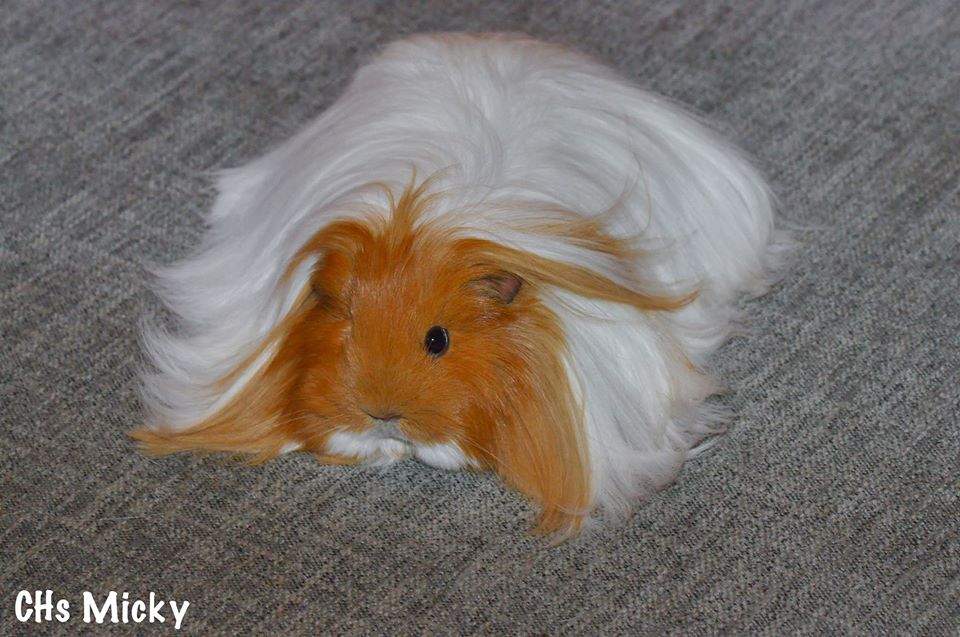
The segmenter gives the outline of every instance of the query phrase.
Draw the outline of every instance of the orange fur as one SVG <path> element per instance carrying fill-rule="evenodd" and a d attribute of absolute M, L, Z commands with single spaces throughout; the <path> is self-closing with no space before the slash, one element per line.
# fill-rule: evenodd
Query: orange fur
<path fill-rule="evenodd" d="M 459 237 L 452 231 L 421 222 L 422 214 L 432 204 L 427 181 L 390 199 L 390 217 L 335 222 L 313 236 L 291 261 L 284 280 L 309 258 L 317 258 L 309 285 L 289 314 L 245 361 L 221 381 L 221 390 L 233 382 L 271 347 L 270 359 L 218 413 L 186 430 L 136 430 L 132 435 L 151 453 L 199 450 L 240 452 L 265 460 L 293 442 L 325 462 L 351 462 L 357 459 L 328 454 L 327 439 L 336 428 L 360 432 L 372 426 L 368 414 L 399 414 L 400 429 L 413 441 L 425 443 L 454 441 L 483 468 L 491 469 L 541 505 L 540 531 L 575 532 L 590 506 L 589 470 L 581 409 L 574 399 L 564 366 L 565 342 L 558 320 L 538 297 L 544 287 L 557 286 L 583 296 L 628 304 L 642 310 L 672 310 L 693 299 L 648 295 L 627 288 L 582 267 L 557 262 L 480 239 Z M 568 233 L 593 249 L 620 256 L 630 249 L 625 241 L 605 236 L 598 225 L 572 218 L 542 226 L 545 232 Z M 450 351 L 437 358 L 428 357 L 423 347 L 424 334 L 433 325 L 442 325 L 450 332 Z"/>

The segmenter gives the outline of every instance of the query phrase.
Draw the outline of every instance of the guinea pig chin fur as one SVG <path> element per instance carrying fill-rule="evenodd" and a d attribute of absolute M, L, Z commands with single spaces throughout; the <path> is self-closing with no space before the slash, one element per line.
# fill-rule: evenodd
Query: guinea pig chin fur
<path fill-rule="evenodd" d="M 147 326 L 143 341 L 152 366 L 142 377 L 149 422 L 132 434 L 147 452 L 224 451 L 263 460 L 297 449 L 330 463 L 389 463 L 409 457 L 443 469 L 491 470 L 540 506 L 539 530 L 569 535 L 596 511 L 622 517 L 638 501 L 670 481 L 703 437 L 720 431 L 726 414 L 706 401 L 719 387 L 705 370 L 706 358 L 728 336 L 736 297 L 766 290 L 789 240 L 775 229 L 767 186 L 737 151 L 679 108 L 634 87 L 587 57 L 519 36 L 447 34 L 415 37 L 392 45 L 358 74 L 344 96 L 297 136 L 262 158 L 221 176 L 208 239 L 197 255 L 157 272 L 158 292 L 183 323 L 178 332 Z"/>

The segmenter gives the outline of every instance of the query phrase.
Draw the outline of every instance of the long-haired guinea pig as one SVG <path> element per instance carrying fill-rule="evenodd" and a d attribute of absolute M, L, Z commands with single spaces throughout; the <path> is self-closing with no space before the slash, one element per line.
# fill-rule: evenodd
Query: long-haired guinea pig
<path fill-rule="evenodd" d="M 148 421 L 132 434 L 150 454 L 192 450 L 235 452 L 261 460 L 299 449 L 327 463 L 388 463 L 410 458 L 444 469 L 491 470 L 540 506 L 539 530 L 573 534 L 595 513 L 621 514 L 673 478 L 693 449 L 723 428 L 724 410 L 704 401 L 719 388 L 705 368 L 708 356 L 728 336 L 737 298 L 766 291 L 789 241 L 775 226 L 767 185 L 738 151 L 676 105 L 643 91 L 584 55 L 518 35 L 420 35 L 394 43 L 359 71 L 341 98 L 293 138 L 245 166 L 221 173 L 205 239 L 197 254 L 157 272 L 157 292 L 180 321 L 174 331 L 148 325 L 143 337 L 150 367 L 142 379 Z"/>

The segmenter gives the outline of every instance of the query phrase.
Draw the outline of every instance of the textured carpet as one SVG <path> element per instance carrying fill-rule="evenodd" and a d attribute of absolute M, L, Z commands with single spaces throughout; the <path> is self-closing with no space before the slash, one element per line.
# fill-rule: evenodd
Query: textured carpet
<path fill-rule="evenodd" d="M 125 591 L 191 601 L 183 627 L 189 633 L 581 634 L 823 632 L 958 634 L 960 621 L 960 4 L 954 2 L 682 3 L 498 2 L 287 2 L 4 2 L 0 11 L 0 632 L 85 629 L 79 614 L 81 591 Z M 175 260 L 197 244 L 212 195 L 205 172 L 243 162 L 285 138 L 335 99 L 354 70 L 377 46 L 401 34 L 438 29 L 519 30 L 591 51 L 652 89 L 686 102 L 712 118 L 754 155 L 772 182 L 786 216 L 809 227 L 789 278 L 773 293 L 747 306 L 755 331 L 723 348 L 715 363 L 734 391 L 724 399 L 738 414 L 730 433 L 624 525 L 551 549 L 525 534 L 532 509 L 489 476 L 445 473 L 408 462 L 385 471 L 321 466 L 301 453 L 252 469 L 212 457 L 143 458 L 124 435 L 139 422 L 135 383 L 138 317 L 161 313 L 145 286 L 144 263 Z M 18 624 L 13 613 L 17 590 L 46 588 L 71 601 L 72 620 L 64 624 Z"/>

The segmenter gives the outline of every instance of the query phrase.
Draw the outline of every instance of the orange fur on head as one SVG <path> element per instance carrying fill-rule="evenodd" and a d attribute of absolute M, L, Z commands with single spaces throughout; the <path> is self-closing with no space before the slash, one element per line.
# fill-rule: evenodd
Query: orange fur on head
<path fill-rule="evenodd" d="M 590 508 L 589 470 L 582 412 L 568 383 L 564 334 L 556 316 L 541 302 L 540 291 L 553 285 L 587 297 L 629 304 L 641 309 L 673 309 L 690 300 L 641 295 L 582 267 L 562 263 L 420 222 L 424 210 L 431 204 L 424 184 L 392 199 L 390 217 L 337 221 L 310 238 L 291 263 L 288 274 L 310 256 L 318 257 L 309 286 L 283 321 L 244 363 L 222 381 L 225 389 L 272 347 L 270 358 L 218 412 L 187 430 L 137 430 L 132 434 L 148 452 L 161 454 L 185 450 L 230 451 L 266 460 L 292 445 L 311 452 L 325 462 L 353 462 L 363 458 L 331 454 L 326 443 L 334 431 L 363 432 L 373 427 L 372 416 L 392 416 L 411 444 L 455 443 L 476 466 L 493 470 L 543 507 L 539 527 L 542 531 L 575 531 Z M 449 352 L 433 358 L 424 350 L 424 335 L 433 326 L 443 326 L 450 336 Z M 574 232 L 610 251 L 624 250 L 622 242 L 604 237 L 597 228 L 566 228 L 554 223 L 551 232 Z"/>

